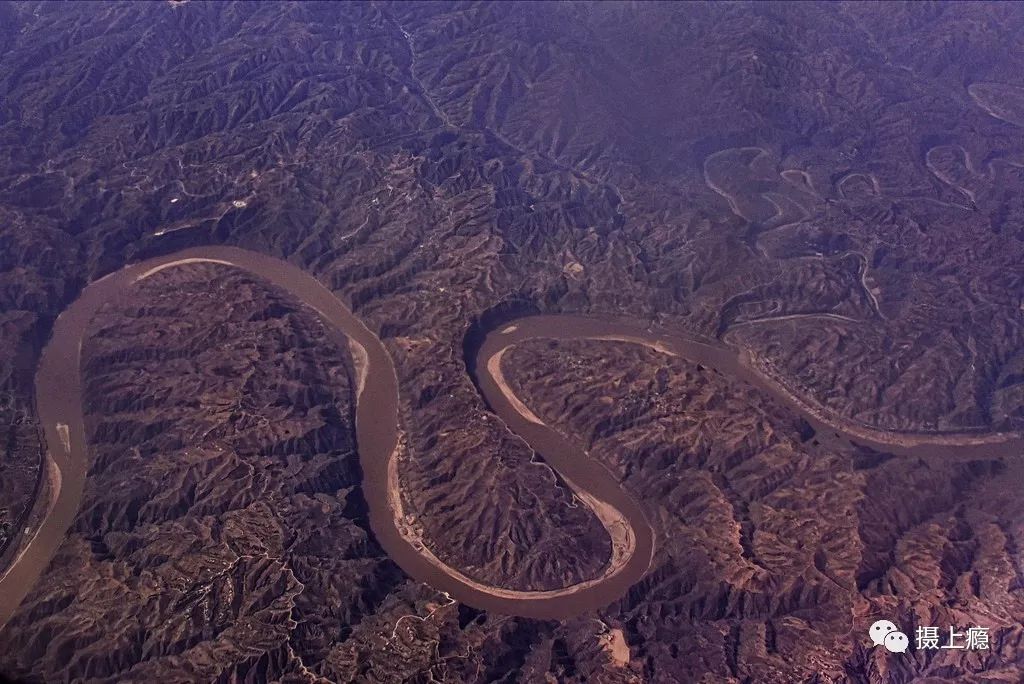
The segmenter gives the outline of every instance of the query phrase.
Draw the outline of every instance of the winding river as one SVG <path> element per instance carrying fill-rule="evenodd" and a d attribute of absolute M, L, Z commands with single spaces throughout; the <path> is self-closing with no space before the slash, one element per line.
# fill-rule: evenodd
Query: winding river
<path fill-rule="evenodd" d="M 559 590 L 521 591 L 486 585 L 443 563 L 420 539 L 398 496 L 398 464 L 402 437 L 398 421 L 398 382 L 392 361 L 384 345 L 336 296 L 312 276 L 283 260 L 233 247 L 213 246 L 191 249 L 133 264 L 88 285 L 77 300 L 56 319 L 51 340 L 43 351 L 36 376 L 37 412 L 44 430 L 47 452 L 48 495 L 35 503 L 42 524 L 22 535 L 20 552 L 0 580 L 0 625 L 4 624 L 40 576 L 59 547 L 78 510 L 88 469 L 80 371 L 81 346 L 89 323 L 100 306 L 119 297 L 135 283 L 164 269 L 187 263 L 212 262 L 237 267 L 286 290 L 347 338 L 357 369 L 356 435 L 371 528 L 385 551 L 407 574 L 469 605 L 502 613 L 542 618 L 564 618 L 603 606 L 623 595 L 651 566 L 656 536 L 641 506 L 598 461 L 579 455 L 580 447 L 544 424 L 508 387 L 501 370 L 502 355 L 512 346 L 534 338 L 611 340 L 644 345 L 664 354 L 683 357 L 754 384 L 796 408 L 825 439 L 852 440 L 887 452 L 914 456 L 971 458 L 1021 452 L 1022 440 L 1018 435 L 923 434 L 886 432 L 836 418 L 800 400 L 793 392 L 760 372 L 754 360 L 725 347 L 627 321 L 579 316 L 531 316 L 514 321 L 488 334 L 471 365 L 485 399 L 495 413 L 538 452 L 600 520 L 612 540 L 612 553 L 600 576 Z"/>

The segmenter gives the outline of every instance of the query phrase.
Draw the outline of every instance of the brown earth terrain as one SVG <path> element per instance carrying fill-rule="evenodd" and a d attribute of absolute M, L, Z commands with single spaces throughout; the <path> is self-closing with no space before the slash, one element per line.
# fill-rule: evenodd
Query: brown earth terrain
<path fill-rule="evenodd" d="M 468 368 L 486 332 L 531 312 L 630 316 L 737 347 L 800 399 L 832 416 L 887 433 L 976 438 L 1024 431 L 1024 48 L 1024 13 L 1016 4 L 698 3 L 9 3 L 0 5 L 0 560 L 6 568 L 37 523 L 48 480 L 32 375 L 56 318 L 88 283 L 144 258 L 199 245 L 234 245 L 283 258 L 314 274 L 384 342 L 398 373 L 402 493 L 428 547 L 448 564 L 492 585 L 523 589 L 556 588 L 596 576 L 610 553 L 607 533 L 489 408 Z M 621 599 L 578 617 L 543 622 L 469 607 L 404 574 L 384 553 L 366 524 L 353 421 L 355 375 L 349 350 L 285 293 L 228 269 L 195 264 L 156 275 L 98 318 L 84 348 L 91 462 L 80 514 L 42 580 L 0 634 L 0 675 L 22 680 L 537 681 L 1018 681 L 1022 667 L 1020 458 L 903 458 L 807 431 L 799 417 L 762 392 L 632 344 L 587 342 L 521 344 L 504 356 L 504 371 L 527 408 L 607 465 L 658 527 L 655 567 Z M 903 624 L 990 625 L 991 652 L 871 652 L 863 626 L 881 615 Z"/>
<path fill-rule="evenodd" d="M 82 353 L 85 372 L 88 437 L 94 455 L 78 517 L 51 566 L 4 633 L 6 670 L 50 681 L 67 678 L 143 679 L 169 669 L 196 681 L 213 681 L 228 663 L 244 671 L 269 651 L 299 667 L 303 653 L 314 648 L 322 660 L 333 645 L 322 637 L 331 621 L 346 623 L 389 592 L 402 578 L 366 532 L 351 425 L 352 391 L 347 357 L 328 340 L 315 318 L 272 290 L 223 266 L 196 265 L 165 271 L 140 283 L 127 301 L 103 310 Z M 312 597 L 334 591 L 336 602 L 327 607 Z M 190 316 L 176 314 L 185 300 Z"/>
<path fill-rule="evenodd" d="M 1017 459 L 924 462 L 851 447 L 827 435 L 816 435 L 801 419 L 757 391 L 699 365 L 635 344 L 535 340 L 510 349 L 505 372 L 520 395 L 542 419 L 575 436 L 645 503 L 660 539 L 653 569 L 606 620 L 628 626 L 625 640 L 683 681 L 696 681 L 708 668 L 722 678 L 764 682 L 811 681 L 816 674 L 834 682 L 853 670 L 878 677 L 943 676 L 962 680 L 976 674 L 1011 681 L 1022 664 L 1024 606 L 1014 538 L 1019 532 L 1022 509 L 1017 492 L 1024 470 Z M 980 657 L 950 650 L 909 667 L 850 640 L 850 633 L 862 633 L 883 615 L 902 625 L 992 625 L 992 651 Z"/>

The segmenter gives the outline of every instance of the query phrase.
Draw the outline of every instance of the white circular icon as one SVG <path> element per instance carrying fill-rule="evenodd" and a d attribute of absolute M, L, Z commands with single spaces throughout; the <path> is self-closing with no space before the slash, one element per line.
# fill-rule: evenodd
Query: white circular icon
<path fill-rule="evenodd" d="M 898 627 L 892 622 L 888 620 L 878 620 L 872 624 L 869 630 L 869 635 L 874 645 L 884 645 L 886 636 L 891 633 L 898 632 Z"/>
<path fill-rule="evenodd" d="M 884 646 L 889 652 L 896 653 L 905 653 L 909 645 L 909 640 L 906 634 L 898 631 L 888 632 L 884 640 Z"/>

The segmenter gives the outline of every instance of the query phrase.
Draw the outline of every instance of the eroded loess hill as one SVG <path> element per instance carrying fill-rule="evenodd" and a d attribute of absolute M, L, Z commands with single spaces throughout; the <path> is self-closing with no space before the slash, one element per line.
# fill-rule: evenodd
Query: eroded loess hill
<path fill-rule="evenodd" d="M 285 295 L 234 269 L 203 264 L 172 267 L 134 285 L 122 300 L 105 306 L 94 321 L 82 350 L 88 437 L 93 456 L 78 517 L 47 572 L 3 632 L 2 671 L 44 681 L 85 678 L 117 680 L 177 678 L 210 681 L 223 674 L 273 666 L 281 673 L 301 671 L 303 658 L 342 658 L 345 647 L 335 642 L 406 581 L 368 533 L 352 430 L 353 393 L 349 358 L 317 318 Z"/>
<path fill-rule="evenodd" d="M 400 477 L 431 549 L 482 579 L 522 587 L 551 586 L 594 574 L 605 540 L 530 464 L 531 454 L 490 415 L 466 372 L 463 342 L 476 323 L 528 312 L 622 314 L 688 330 L 744 348 L 797 394 L 837 415 L 885 430 L 984 434 L 1024 427 L 1024 208 L 1021 8 L 1011 3 L 923 5 L 732 3 L 17 3 L 0 5 L 0 545 L 31 507 L 41 463 L 31 373 L 55 318 L 88 282 L 149 255 L 205 244 L 235 244 L 291 260 L 328 284 L 384 342 L 396 362 L 408 451 Z M 686 425 L 639 429 L 623 453 L 658 454 L 631 466 L 624 456 L 603 455 L 695 549 L 666 548 L 651 583 L 640 586 L 619 618 L 632 648 L 629 675 L 654 681 L 735 677 L 765 661 L 783 677 L 811 666 L 782 635 L 816 632 L 810 654 L 831 646 L 828 669 L 847 657 L 846 681 L 908 681 L 925 671 L 956 678 L 925 657 L 890 673 L 852 637 L 833 643 L 856 595 L 904 609 L 910 587 L 922 587 L 920 613 L 931 616 L 952 595 L 991 611 L 990 624 L 1014 624 L 1022 583 L 1000 584 L 1021 561 L 1020 516 L 1001 488 L 1020 479 L 1016 463 L 907 462 L 877 454 L 811 449 L 792 435 L 788 417 L 768 433 L 746 412 L 759 403 L 733 397 L 726 428 L 756 430 L 717 448 L 714 478 L 694 459 L 713 444 Z M 241 462 L 244 444 L 189 447 L 179 430 L 222 425 L 209 440 L 242 431 L 262 460 L 235 498 L 296 497 L 330 442 L 303 443 L 270 429 L 286 406 L 183 405 L 173 419 L 151 411 L 156 402 L 196 398 L 141 394 L 148 378 L 116 379 L 94 361 L 92 402 L 116 412 L 93 426 L 103 439 L 98 478 L 127 478 L 152 498 L 90 484 L 88 506 L 48 576 L 4 636 L 11 671 L 108 672 L 159 652 L 86 641 L 40 661 L 46 638 L 74 634 L 96 609 L 47 600 L 80 580 L 61 568 L 99 569 L 84 524 L 117 527 L 141 515 L 216 515 L 191 497 L 229 498 L 212 465 Z M 365 597 L 336 658 L 295 647 L 312 672 L 341 680 L 425 677 L 486 681 L 520 668 L 522 681 L 595 679 L 607 663 L 597 622 L 538 623 L 476 613 L 397 577 L 367 537 L 365 569 L 351 573 Z M 555 389 L 522 385 L 539 411 L 590 441 L 589 424 L 622 430 L 641 419 L 600 403 L 569 373 L 587 408 L 572 418 L 554 410 Z M 258 612 L 275 630 L 251 672 L 299 672 L 278 604 Z M 292 372 L 286 404 L 324 397 L 325 370 L 266 363 Z M 807 529 L 841 547 L 823 554 L 824 572 L 787 536 L 813 517 Z M 88 353 L 115 363 L 149 332 L 97 339 Z M 283 530 L 278 550 L 304 525 L 267 508 L 260 519 Z M 699 520 L 732 530 L 720 537 L 690 521 L 692 495 L 714 504 Z M 158 314 L 179 326 L 200 315 L 178 298 Z M 351 511 L 330 518 L 344 544 L 363 527 Z M 295 590 L 281 559 L 266 566 L 267 585 Z M 160 447 L 164 461 L 133 456 L 126 435 Z M 155 491 L 142 476 L 166 471 L 185 492 Z M 181 351 L 147 373 L 176 373 L 194 350 Z M 270 350 L 232 350 L 232 373 Z M 182 537 L 221 550 L 204 523 Z M 553 526 L 537 531 L 524 508 L 535 505 Z M 166 562 L 154 551 L 137 571 L 148 577 Z M 208 643 L 184 627 L 175 649 Z M 629 406 L 660 416 L 655 400 L 632 397 Z M 342 411 L 333 430 L 351 440 L 351 423 Z M 695 585 L 722 569 L 733 584 Z M 229 289 L 208 314 L 237 306 Z M 854 513 L 848 525 L 831 514 L 841 502 Z M 970 665 L 979 670 L 1010 666 L 993 658 Z M 327 643 L 314 617 L 310 643 Z M 806 485 L 818 500 L 784 493 Z M 289 454 L 256 449 L 268 439 Z M 234 654 L 215 661 L 230 674 Z M 245 538 L 263 538 L 252 521 Z"/>
<path fill-rule="evenodd" d="M 805 681 L 822 674 L 838 680 L 852 670 L 883 677 L 891 664 L 886 655 L 851 642 L 850 633 L 862 634 L 879 615 L 906 625 L 991 625 L 993 649 L 977 658 L 946 652 L 916 665 L 918 675 L 966 677 L 986 670 L 1011 674 L 1020 665 L 1024 612 L 1014 539 L 1024 509 L 1015 491 L 1024 472 L 1017 459 L 927 462 L 859 449 L 832 435 L 818 435 L 797 415 L 763 393 L 711 369 L 634 344 L 593 340 L 559 341 L 536 339 L 512 347 L 503 359 L 505 376 L 534 413 L 586 445 L 590 456 L 604 462 L 646 506 L 658 537 L 658 552 L 650 575 L 604 616 L 610 623 L 622 625 L 646 672 L 669 673 L 679 681 L 694 680 L 710 672 L 719 677 L 778 682 Z M 894 682 L 911 671 L 895 671 Z"/>
<path fill-rule="evenodd" d="M 121 298 L 104 306 L 89 326 L 82 350 L 87 429 L 92 458 L 78 515 L 52 562 L 1 634 L 0 672 L 33 682 L 86 678 L 104 681 L 213 681 L 219 678 L 364 680 L 398 681 L 423 671 L 447 674 L 520 663 L 570 635 L 591 658 L 590 668 L 599 673 L 608 661 L 604 638 L 583 620 L 564 625 L 486 616 L 406 577 L 384 553 L 370 532 L 354 438 L 355 374 L 345 338 L 288 295 L 233 267 L 205 263 L 171 266 L 131 285 Z M 560 541 L 538 556 L 548 565 L 572 547 L 558 518 L 520 512 L 509 502 L 502 513 L 532 518 L 534 525 Z M 590 563 L 603 564 L 598 542 Z"/>

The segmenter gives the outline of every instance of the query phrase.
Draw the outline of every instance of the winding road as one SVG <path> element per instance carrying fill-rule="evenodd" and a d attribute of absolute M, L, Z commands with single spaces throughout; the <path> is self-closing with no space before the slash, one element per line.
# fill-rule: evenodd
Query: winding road
<path fill-rule="evenodd" d="M 318 313 L 351 349 L 357 373 L 356 435 L 371 528 L 386 552 L 407 574 L 469 605 L 506 614 L 550 619 L 570 617 L 608 604 L 622 595 L 649 570 L 655 547 L 655 533 L 640 505 L 597 460 L 579 457 L 580 447 L 541 421 L 511 390 L 502 373 L 501 358 L 510 347 L 533 338 L 604 340 L 640 344 L 667 355 L 685 357 L 765 389 L 800 411 L 817 430 L 899 454 L 934 457 L 940 455 L 969 458 L 1005 451 L 1019 453 L 1022 441 L 1018 435 L 952 435 L 891 433 L 840 420 L 811 405 L 762 372 L 755 360 L 728 348 L 630 322 L 569 315 L 523 317 L 488 335 L 470 365 L 488 406 L 538 453 L 603 524 L 612 542 L 612 553 L 599 576 L 558 590 L 521 591 L 486 585 L 441 562 L 419 536 L 414 519 L 403 510 L 397 477 L 404 444 L 398 418 L 399 394 L 395 368 L 383 343 L 335 295 L 311 275 L 283 260 L 233 247 L 213 246 L 194 248 L 130 265 L 93 283 L 56 319 L 51 340 L 43 351 L 36 376 L 37 412 L 45 433 L 48 486 L 35 507 L 42 524 L 22 535 L 20 551 L 0 580 L 0 627 L 7 621 L 54 556 L 77 513 L 87 474 L 89 458 L 85 435 L 80 368 L 81 345 L 97 308 L 123 295 L 131 285 L 162 270 L 187 263 L 212 262 L 239 268 L 284 289 Z"/>

